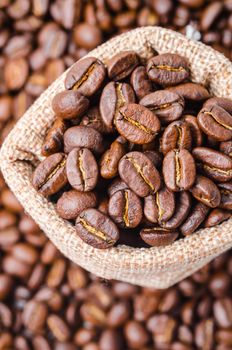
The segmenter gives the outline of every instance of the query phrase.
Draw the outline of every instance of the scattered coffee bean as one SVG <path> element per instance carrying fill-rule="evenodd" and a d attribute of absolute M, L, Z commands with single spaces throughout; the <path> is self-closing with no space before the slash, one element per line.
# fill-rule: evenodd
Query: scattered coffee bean
<path fill-rule="evenodd" d="M 64 134 L 64 149 L 66 153 L 68 153 L 73 150 L 71 149 L 78 148 L 87 148 L 94 152 L 98 153 L 102 153 L 103 149 L 103 139 L 100 133 L 96 130 L 92 128 L 85 126 L 76 126 L 69 128 Z"/>
<path fill-rule="evenodd" d="M 166 127 L 161 140 L 161 149 L 164 155 L 168 153 L 170 151 L 174 149 L 185 149 L 190 151 L 191 150 L 192 142 L 191 130 L 188 123 L 184 121 L 174 121 Z"/>
<path fill-rule="evenodd" d="M 71 91 L 67 90 L 62 92 L 58 94 L 53 98 L 52 105 L 54 111 L 57 116 L 58 117 L 64 119 L 69 119 L 80 118 L 87 110 L 89 106 L 89 100 L 84 96 L 77 91 Z"/>
<path fill-rule="evenodd" d="M 110 79 L 115 80 L 121 80 L 125 78 L 132 73 L 132 72 L 136 67 L 139 63 L 139 58 L 135 52 L 133 51 L 125 51 L 117 54 L 110 59 L 107 63 L 108 75 Z"/>
<path fill-rule="evenodd" d="M 63 140 L 64 132 L 67 130 L 68 126 L 66 121 L 61 119 L 57 118 L 54 123 L 52 127 L 50 128 L 48 133 L 45 139 L 43 144 L 41 153 L 45 156 L 48 156 L 54 153 L 61 151 L 63 144 Z"/>
<path fill-rule="evenodd" d="M 228 211 L 220 209 L 215 209 L 211 211 L 211 212 L 208 216 L 204 223 L 204 227 L 212 227 L 217 225 L 223 222 L 224 221 L 229 219 L 231 215 Z"/>
<path fill-rule="evenodd" d="M 200 225 L 203 222 L 207 215 L 209 211 L 209 207 L 204 204 L 199 202 L 195 206 L 185 222 L 181 225 L 180 229 L 181 233 L 185 236 L 192 234 Z"/>
<path fill-rule="evenodd" d="M 172 243 L 178 236 L 178 231 L 172 230 L 174 231 L 165 228 L 157 227 L 153 227 L 151 228 L 145 228 L 141 230 L 140 235 L 141 237 L 148 245 L 153 246 L 163 246 Z"/>
<path fill-rule="evenodd" d="M 221 199 L 220 191 L 219 190 L 215 183 L 211 180 L 203 176 L 199 175 L 196 178 L 195 184 L 194 185 L 190 190 L 194 198 L 206 205 L 212 208 L 218 207 L 220 203 Z"/>
<path fill-rule="evenodd" d="M 188 100 L 195 101 L 202 101 L 208 99 L 209 99 L 210 95 L 207 89 L 203 86 L 199 84 L 193 83 L 182 83 L 182 84 L 175 86 L 174 86 L 167 88 L 167 91 L 175 92 L 176 93 L 184 98 Z"/>

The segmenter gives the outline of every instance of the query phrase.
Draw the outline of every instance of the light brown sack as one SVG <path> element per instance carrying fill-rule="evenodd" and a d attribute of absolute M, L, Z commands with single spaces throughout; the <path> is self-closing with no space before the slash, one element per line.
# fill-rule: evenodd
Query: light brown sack
<path fill-rule="evenodd" d="M 66 73 L 59 77 L 41 96 L 25 114 L 10 134 L 2 147 L 0 161 L 3 174 L 8 184 L 27 211 L 45 232 L 50 239 L 61 251 L 64 255 L 92 273 L 107 279 L 116 279 L 133 283 L 137 285 L 160 288 L 165 288 L 170 286 L 189 275 L 232 246 L 232 219 L 214 228 L 201 230 L 193 235 L 177 241 L 167 247 L 139 248 L 133 248 L 126 246 L 120 246 L 105 250 L 94 249 L 83 242 L 76 234 L 73 226 L 59 217 L 53 204 L 36 192 L 31 183 L 33 168 L 42 158 L 40 152 L 44 137 L 54 118 L 54 114 L 51 108 L 51 101 L 54 95 L 64 89 L 63 83 Z M 224 56 L 199 42 L 194 42 L 175 32 L 157 27 L 144 27 L 121 35 L 114 38 L 93 51 L 89 55 L 97 57 L 105 61 L 119 51 L 132 49 L 145 59 L 152 55 L 151 47 L 155 48 L 159 53 L 171 52 L 180 54 L 188 58 L 191 69 L 193 81 L 204 84 L 213 95 L 232 98 L 232 65 Z"/>

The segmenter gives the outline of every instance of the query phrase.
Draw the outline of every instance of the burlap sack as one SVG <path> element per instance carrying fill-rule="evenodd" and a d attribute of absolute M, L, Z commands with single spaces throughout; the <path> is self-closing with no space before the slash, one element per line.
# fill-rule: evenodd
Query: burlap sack
<path fill-rule="evenodd" d="M 33 168 L 42 158 L 40 154 L 41 146 L 47 130 L 54 120 L 54 116 L 51 106 L 51 99 L 58 92 L 64 89 L 65 73 L 50 86 L 24 115 L 10 134 L 2 147 L 0 161 L 2 171 L 8 184 L 26 210 L 63 254 L 76 263 L 91 272 L 106 279 L 115 279 L 130 282 L 138 285 L 159 288 L 165 288 L 170 286 L 189 275 L 232 246 L 232 219 L 214 228 L 201 230 L 193 235 L 180 240 L 166 247 L 158 248 L 133 248 L 126 246 L 120 246 L 105 250 L 94 249 L 83 242 L 76 234 L 73 226 L 59 217 L 56 212 L 53 204 L 48 201 L 34 190 L 31 184 L 31 180 Z M 199 42 L 194 42 L 175 32 L 157 27 L 148 27 L 138 29 L 114 38 L 88 54 L 105 61 L 119 51 L 130 49 L 135 50 L 141 57 L 148 58 L 152 53 L 151 47 L 155 48 L 159 53 L 171 52 L 186 56 L 190 63 L 193 81 L 201 83 L 208 87 L 213 95 L 232 98 L 232 65 L 224 56 Z"/>

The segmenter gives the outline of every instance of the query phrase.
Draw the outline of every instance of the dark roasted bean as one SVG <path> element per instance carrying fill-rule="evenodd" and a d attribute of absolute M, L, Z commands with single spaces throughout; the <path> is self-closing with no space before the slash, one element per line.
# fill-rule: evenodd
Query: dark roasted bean
<path fill-rule="evenodd" d="M 49 130 L 47 134 L 43 144 L 41 153 L 45 156 L 48 156 L 54 153 L 61 151 L 63 144 L 63 136 L 68 127 L 67 122 L 64 120 L 57 118 L 52 126 Z"/>
<path fill-rule="evenodd" d="M 153 246 L 162 246 L 170 244 L 178 237 L 178 231 L 176 230 L 170 230 L 165 228 L 157 227 L 152 227 L 150 228 L 145 228 L 141 230 L 140 235 L 141 237 L 148 245 Z"/>
<path fill-rule="evenodd" d="M 181 225 L 180 230 L 183 235 L 186 236 L 191 234 L 199 227 L 206 217 L 208 213 L 209 209 L 205 204 L 201 203 L 197 203 L 190 214 L 185 222 Z"/>
<path fill-rule="evenodd" d="M 78 217 L 76 221 L 76 225 L 75 225 L 77 233 L 85 242 L 97 248 L 103 249 L 108 248 L 116 243 L 119 237 L 119 233 L 117 227 L 107 216 L 103 214 L 99 211 L 95 209 L 87 209 L 82 212 Z"/>
<path fill-rule="evenodd" d="M 135 52 L 133 51 L 125 51 L 117 54 L 110 59 L 109 59 L 107 63 L 108 75 L 110 79 L 117 81 L 117 80 L 121 80 L 128 76 L 136 67 L 139 63 L 139 58 Z"/>
<path fill-rule="evenodd" d="M 224 221 L 229 219 L 231 215 L 230 212 L 226 211 L 222 209 L 214 209 L 209 215 L 205 221 L 204 223 L 204 227 L 212 227 L 217 225 L 223 222 Z"/>
<path fill-rule="evenodd" d="M 56 95 L 55 96 L 52 101 L 52 106 L 54 111 L 57 116 L 58 117 L 64 119 L 73 119 L 80 118 L 87 110 L 89 106 L 89 100 L 79 92 L 74 90 L 74 91 L 70 90 L 72 91 L 67 90 L 60 93 Z"/>
<path fill-rule="evenodd" d="M 199 84 L 193 83 L 184 83 L 173 87 L 169 87 L 167 90 L 167 91 L 171 91 L 176 93 L 184 98 L 188 100 L 196 101 L 200 101 L 208 99 L 210 97 L 209 93 L 205 87 Z"/>
<path fill-rule="evenodd" d="M 162 136 L 161 143 L 161 149 L 164 155 L 168 153 L 170 150 L 177 149 L 186 149 L 190 151 L 191 150 L 192 142 L 192 138 L 191 131 L 190 127 L 188 123 L 184 121 L 175 121 L 173 122 L 167 126 Z"/>
<path fill-rule="evenodd" d="M 146 72 L 146 68 L 144 66 L 140 66 L 136 68 L 135 69 L 132 74 L 131 77 L 130 81 L 133 88 L 135 92 L 138 99 L 139 100 L 140 100 L 145 96 L 151 93 L 152 93 L 152 83 L 149 79 Z"/>
<path fill-rule="evenodd" d="M 203 176 L 199 175 L 197 175 L 196 180 L 193 186 L 190 190 L 194 198 L 206 205 L 212 208 L 218 207 L 220 203 L 221 199 L 220 191 L 219 190 L 215 183 L 211 180 Z"/>
<path fill-rule="evenodd" d="M 66 166 L 67 177 L 69 182 L 72 187 L 79 191 L 86 192 L 91 191 L 96 186 L 98 178 L 98 166 L 94 157 L 92 153 L 89 149 L 85 148 L 77 149 L 79 148 L 75 148 L 68 154 Z"/>
<path fill-rule="evenodd" d="M 96 130 L 92 128 L 86 126 L 80 125 L 82 126 L 75 126 L 68 129 L 64 134 L 64 149 L 66 153 L 69 153 L 72 149 L 77 148 L 88 148 L 92 151 L 97 153 L 101 153 L 103 150 L 103 139 L 101 134 Z"/>
<path fill-rule="evenodd" d="M 187 60 L 183 57 L 176 54 L 166 53 L 168 54 L 164 54 L 155 56 L 148 60 L 147 67 L 147 72 L 150 79 L 154 82 L 164 86 L 171 86 L 180 83 L 189 77 L 189 69 Z"/>

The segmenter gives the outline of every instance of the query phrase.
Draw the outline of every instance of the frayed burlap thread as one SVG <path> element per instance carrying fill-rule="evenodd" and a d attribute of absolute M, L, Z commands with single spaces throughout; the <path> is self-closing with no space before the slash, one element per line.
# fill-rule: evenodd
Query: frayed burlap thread
<path fill-rule="evenodd" d="M 76 235 L 75 228 L 69 223 L 59 217 L 53 204 L 35 191 L 31 184 L 33 168 L 41 159 L 41 147 L 46 133 L 55 118 L 51 106 L 51 100 L 54 95 L 64 89 L 64 80 L 66 73 L 64 73 L 46 90 L 18 122 L 7 138 L 1 150 L 0 163 L 2 172 L 8 184 L 26 210 L 63 254 L 73 261 L 87 270 L 103 278 L 121 280 L 143 286 L 159 288 L 169 287 L 189 275 L 232 246 L 232 219 L 214 228 L 200 230 L 193 235 L 177 241 L 166 247 L 154 248 L 133 248 L 126 246 L 120 246 L 105 250 L 97 250 L 86 244 Z M 232 98 L 232 66 L 229 60 L 219 53 L 201 43 L 192 41 L 178 33 L 158 27 L 146 27 L 137 29 L 114 38 L 92 51 L 89 55 L 97 57 L 105 62 L 117 52 L 130 49 L 135 51 L 145 59 L 152 56 L 152 47 L 160 53 L 171 52 L 185 56 L 189 60 L 193 81 L 204 84 L 213 95 Z"/>

